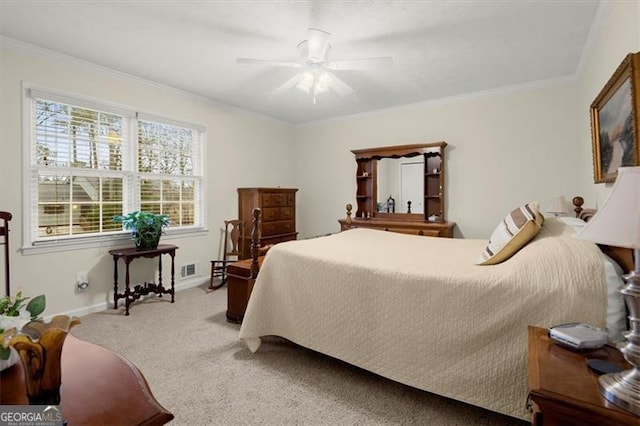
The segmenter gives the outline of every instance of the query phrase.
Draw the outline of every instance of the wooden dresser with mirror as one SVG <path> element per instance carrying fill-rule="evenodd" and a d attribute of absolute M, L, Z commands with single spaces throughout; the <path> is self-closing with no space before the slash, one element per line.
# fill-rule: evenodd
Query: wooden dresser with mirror
<path fill-rule="evenodd" d="M 403 233 L 441 237 L 453 237 L 454 222 L 447 222 L 445 212 L 445 154 L 446 142 L 427 143 L 352 150 L 357 165 L 356 172 L 356 208 L 354 213 L 351 203 L 347 205 L 347 218 L 338 220 L 342 230 L 357 228 L 371 228 Z"/>

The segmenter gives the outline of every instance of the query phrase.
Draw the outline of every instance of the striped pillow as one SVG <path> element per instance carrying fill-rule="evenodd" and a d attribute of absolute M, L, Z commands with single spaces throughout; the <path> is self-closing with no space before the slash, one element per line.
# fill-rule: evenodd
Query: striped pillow
<path fill-rule="evenodd" d="M 504 219 L 493 232 L 489 242 L 476 263 L 480 265 L 493 265 L 504 261 L 508 259 L 535 237 L 541 229 L 544 218 L 539 210 L 539 206 L 537 202 L 530 202 L 514 210 L 508 215 Z"/>

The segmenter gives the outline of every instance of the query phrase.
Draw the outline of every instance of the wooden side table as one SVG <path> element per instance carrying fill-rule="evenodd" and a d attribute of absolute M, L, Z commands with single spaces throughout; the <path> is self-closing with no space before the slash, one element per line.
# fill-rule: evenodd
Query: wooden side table
<path fill-rule="evenodd" d="M 587 359 L 602 359 L 617 364 L 625 369 L 631 368 L 619 351 L 611 347 L 588 351 L 574 352 L 556 345 L 547 335 L 547 329 L 529 326 L 528 338 L 529 405 L 532 412 L 532 423 L 536 426 L 551 426 L 555 425 L 570 426 L 620 426 L 629 425 L 640 426 L 640 417 L 618 407 L 601 396 L 598 390 L 598 376 L 590 370 L 587 364 Z"/>
<path fill-rule="evenodd" d="M 227 296 L 228 300 L 228 306 L 226 315 L 227 321 L 235 323 L 242 323 L 243 319 L 253 287 L 255 279 L 251 279 L 251 265 L 252 259 L 246 259 L 232 263 L 227 266 L 227 272 L 228 280 L 227 284 L 228 288 Z M 258 256 L 258 264 L 261 268 L 265 256 Z"/>
<path fill-rule="evenodd" d="M 61 362 L 62 384 L 60 389 L 61 399 L 60 404 L 63 417 L 69 425 L 145 425 L 152 426 L 165 424 L 175 417 L 160 404 L 153 395 L 143 375 L 132 363 L 115 353 L 103 347 L 81 340 L 70 334 L 67 337 L 63 346 Z M 18 363 L 0 373 L 0 405 L 28 405 L 22 364 Z"/>
<path fill-rule="evenodd" d="M 171 294 L 171 303 L 174 303 L 175 297 L 174 279 L 175 271 L 174 261 L 175 257 L 175 252 L 178 247 L 174 245 L 159 245 L 154 249 L 146 249 L 142 250 L 135 248 L 115 249 L 108 252 L 113 256 L 114 264 L 114 309 L 118 309 L 118 299 L 125 298 L 125 315 L 129 316 L 129 308 L 131 303 L 144 295 L 151 293 L 157 293 L 161 298 L 163 294 Z M 158 256 L 158 283 L 151 282 L 135 285 L 132 291 L 130 285 L 130 277 L 129 268 L 130 264 L 134 259 L 141 258 L 154 258 Z M 162 281 L 162 254 L 168 254 L 171 258 L 171 285 L 170 289 L 164 289 Z M 121 257 L 124 261 L 126 266 L 125 283 L 125 289 L 124 293 L 118 293 L 118 261 Z"/>

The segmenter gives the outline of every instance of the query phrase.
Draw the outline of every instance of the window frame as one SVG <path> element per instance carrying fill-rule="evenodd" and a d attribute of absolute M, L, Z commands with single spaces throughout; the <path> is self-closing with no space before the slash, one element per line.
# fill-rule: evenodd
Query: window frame
<path fill-rule="evenodd" d="M 193 153 L 194 161 L 192 179 L 200 185 L 194 192 L 194 225 L 167 228 L 165 232 L 168 238 L 192 237 L 206 234 L 206 156 L 207 129 L 204 125 L 180 120 L 129 106 L 59 90 L 44 87 L 23 81 L 22 86 L 22 114 L 23 134 L 22 143 L 23 167 L 22 186 L 23 201 L 22 254 L 32 254 L 98 247 L 110 247 L 115 245 L 130 243 L 130 231 L 124 231 L 112 233 L 53 237 L 42 241 L 31 227 L 36 219 L 32 216 L 34 209 L 33 198 L 37 199 L 38 195 L 32 192 L 38 190 L 37 183 L 38 170 L 43 170 L 33 162 L 33 145 L 34 131 L 32 113 L 35 99 L 44 99 L 90 109 L 122 115 L 127 122 L 128 153 L 123 159 L 123 213 L 138 210 L 141 204 L 139 190 L 140 180 L 150 174 L 138 172 L 137 164 L 138 132 L 138 120 L 144 120 L 193 130 L 196 146 Z M 163 179 L 171 179 L 172 175 L 153 174 L 154 178 Z M 173 176 L 182 180 L 187 176 Z M 59 168 L 54 171 L 66 170 Z"/>

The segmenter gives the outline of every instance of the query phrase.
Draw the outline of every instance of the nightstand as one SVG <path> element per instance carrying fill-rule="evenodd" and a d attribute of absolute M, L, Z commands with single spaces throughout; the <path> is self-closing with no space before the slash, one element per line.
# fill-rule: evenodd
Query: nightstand
<path fill-rule="evenodd" d="M 640 426 L 640 417 L 624 410 L 604 399 L 598 391 L 598 376 L 587 367 L 587 360 L 596 358 L 615 363 L 626 369 L 631 368 L 619 351 L 610 347 L 594 350 L 579 352 L 570 351 L 555 344 L 548 338 L 547 329 L 529 326 L 528 333 L 528 357 L 529 391 L 528 404 L 532 412 L 532 424 L 536 426 L 551 426 L 555 425 L 570 426 L 585 426 L 589 425 L 600 426 L 618 426 L 629 425 Z"/>
<path fill-rule="evenodd" d="M 228 279 L 227 283 L 228 289 L 227 295 L 228 301 L 228 306 L 226 316 L 228 321 L 234 323 L 242 323 L 243 319 L 253 287 L 255 280 L 251 278 L 251 267 L 252 259 L 246 259 L 232 263 L 227 266 L 227 272 Z M 258 261 L 259 269 L 262 265 L 264 256 L 259 256 Z"/>

